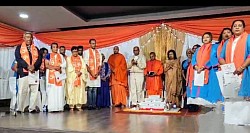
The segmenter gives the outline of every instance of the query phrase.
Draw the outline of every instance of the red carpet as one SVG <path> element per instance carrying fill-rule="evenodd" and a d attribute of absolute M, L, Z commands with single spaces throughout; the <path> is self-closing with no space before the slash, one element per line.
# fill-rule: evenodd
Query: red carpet
<path fill-rule="evenodd" d="M 146 111 L 142 110 L 143 111 L 139 110 L 136 110 L 125 109 L 118 111 L 115 113 L 130 114 L 141 114 L 156 115 L 160 115 L 175 116 L 185 116 L 183 117 L 194 116 L 200 114 L 201 108 L 199 111 L 195 112 L 188 112 L 188 110 L 186 109 L 181 109 L 180 111 L 176 112 L 171 112 L 155 111 L 149 111 L 151 110 Z"/>

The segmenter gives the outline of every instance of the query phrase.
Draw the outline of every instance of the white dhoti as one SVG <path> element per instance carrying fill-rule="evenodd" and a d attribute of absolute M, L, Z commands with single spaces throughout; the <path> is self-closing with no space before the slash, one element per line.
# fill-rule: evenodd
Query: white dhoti
<path fill-rule="evenodd" d="M 136 105 L 138 102 L 142 102 L 144 99 L 144 94 L 143 96 L 144 92 L 143 94 L 144 90 L 143 86 L 144 80 L 144 74 L 142 73 L 130 73 L 129 83 L 130 101 L 132 101 L 132 105 Z"/>
<path fill-rule="evenodd" d="M 50 76 L 49 72 L 51 71 L 50 69 L 46 69 L 46 86 L 47 98 L 48 112 L 59 111 L 63 111 L 64 109 L 65 102 L 64 87 L 65 83 L 64 85 L 65 80 L 64 73 L 65 75 L 66 62 L 64 58 L 61 54 L 57 54 L 53 59 L 51 56 L 50 62 L 54 62 L 59 60 L 56 58 L 61 58 L 62 63 L 60 65 L 62 72 L 60 75 L 61 80 L 62 84 L 60 87 L 60 85 L 56 85 L 53 83 L 49 83 Z M 54 76 L 56 77 L 56 73 L 53 74 L 55 74 Z M 59 55 L 60 55 L 60 57 L 56 56 Z M 58 79 L 60 78 L 58 77 L 56 78 Z"/>
<path fill-rule="evenodd" d="M 63 111 L 64 109 L 64 105 L 65 101 L 64 96 L 64 90 L 63 86 L 57 86 L 53 84 L 48 84 L 46 91 L 47 92 L 48 108 L 48 112 L 57 111 Z"/>
<path fill-rule="evenodd" d="M 38 90 L 38 84 L 29 84 L 28 80 L 28 76 L 24 76 L 26 77 L 19 78 L 18 81 L 18 109 L 16 110 L 24 112 L 25 107 L 26 107 L 25 102 L 27 97 L 31 97 L 29 99 L 29 110 L 31 111 L 37 109 L 35 108 L 38 104 L 36 103 L 40 103 L 36 100 L 40 100 L 38 98 L 39 91 Z"/>

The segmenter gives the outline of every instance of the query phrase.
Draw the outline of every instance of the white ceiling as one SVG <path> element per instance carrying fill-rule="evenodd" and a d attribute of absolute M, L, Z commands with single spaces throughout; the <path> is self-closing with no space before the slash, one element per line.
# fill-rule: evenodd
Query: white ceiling
<path fill-rule="evenodd" d="M 119 24 L 131 22 L 138 22 L 155 20 L 170 19 L 178 18 L 193 17 L 218 14 L 239 12 L 250 11 L 250 6 L 239 6 L 241 7 L 233 6 L 219 6 L 201 7 L 193 9 L 186 9 L 180 10 L 180 9 L 172 11 L 166 11 L 146 13 L 137 13 L 139 14 L 116 16 L 95 18 L 86 20 L 62 6 L 0 6 L 0 22 L 10 25 L 23 30 L 37 32 L 59 31 L 62 28 L 78 27 L 89 26 L 97 26 L 111 24 Z M 30 16 L 27 20 L 19 18 L 19 13 L 26 13 Z M 94 5 L 92 10 L 95 8 Z M 110 5 L 110 10 L 112 7 Z"/>

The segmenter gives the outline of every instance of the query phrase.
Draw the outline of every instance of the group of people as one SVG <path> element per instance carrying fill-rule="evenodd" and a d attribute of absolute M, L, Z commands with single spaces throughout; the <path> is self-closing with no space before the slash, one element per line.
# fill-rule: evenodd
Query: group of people
<path fill-rule="evenodd" d="M 65 54 L 65 47 L 60 45 L 60 50 L 58 50 L 59 47 L 57 43 L 51 43 L 51 53 L 48 53 L 48 49 L 44 48 L 38 49 L 33 43 L 33 34 L 27 31 L 24 35 L 24 42 L 20 45 L 16 47 L 15 54 L 15 60 L 12 66 L 12 70 L 14 70 L 17 81 L 17 107 L 11 107 L 11 109 L 15 109 L 19 112 L 25 112 L 27 107 L 29 112 L 40 112 L 41 108 L 39 105 L 41 102 L 43 111 L 53 112 L 58 111 L 63 111 L 67 103 L 69 109 L 78 110 L 84 107 L 82 106 L 88 104 L 88 109 L 93 109 L 110 106 L 109 81 L 111 73 L 110 66 L 104 62 L 105 57 L 96 48 L 96 39 L 89 39 L 90 48 L 84 51 L 82 46 L 73 46 L 71 49 L 72 55 L 67 57 Z"/>
<path fill-rule="evenodd" d="M 203 34 L 202 38 L 203 46 L 195 45 L 193 48 L 195 49 L 187 49 L 187 56 L 189 58 L 182 63 L 185 82 L 186 82 L 186 93 L 184 94 L 193 104 L 200 105 L 214 104 L 220 101 L 224 102 L 224 98 L 221 91 L 219 84 L 218 78 L 215 72 L 222 71 L 220 66 L 225 64 L 234 63 L 236 69 L 234 72 L 234 74 L 239 76 L 241 80 L 241 84 L 239 89 L 238 96 L 244 97 L 245 100 L 250 101 L 250 89 L 248 81 L 250 81 L 249 73 L 250 57 L 250 37 L 245 30 L 245 22 L 242 20 L 235 20 L 232 24 L 231 28 L 224 28 L 222 31 L 218 40 L 215 44 L 212 44 L 213 37 L 211 32 L 207 32 Z M 204 71 L 204 86 L 196 86 L 194 83 L 194 79 L 195 73 L 200 73 Z"/>
<path fill-rule="evenodd" d="M 244 31 L 245 25 L 244 20 L 235 20 L 230 28 L 224 28 L 217 43 L 212 44 L 212 33 L 208 32 L 204 33 L 202 37 L 203 46 L 196 45 L 191 49 L 186 50 L 188 59 L 181 63 L 174 50 L 169 50 L 166 54 L 168 60 L 164 61 L 157 60 L 155 52 L 150 52 L 150 60 L 147 61 L 144 55 L 140 53 L 140 48 L 137 46 L 132 49 L 134 54 L 127 62 L 123 55 L 119 52 L 119 46 L 114 46 L 113 53 L 105 63 L 105 56 L 96 49 L 96 39 L 89 39 L 90 48 L 84 51 L 82 46 L 78 47 L 74 45 L 71 49 L 72 55 L 67 57 L 65 54 L 65 47 L 61 46 L 58 53 L 58 43 L 51 43 L 51 53 L 45 48 L 38 49 L 32 42 L 33 38 L 32 33 L 28 32 L 24 34 L 24 42 L 16 48 L 15 54 L 16 64 L 14 69 L 17 73 L 18 88 L 17 99 L 17 111 L 24 112 L 26 106 L 25 102 L 28 96 L 29 112 L 39 112 L 38 105 L 40 99 L 43 106 L 48 112 L 63 111 L 66 104 L 72 109 L 79 110 L 86 104 L 89 110 L 105 107 L 110 107 L 111 104 L 117 107 L 123 107 L 127 106 L 129 101 L 131 106 L 137 106 L 138 103 L 144 101 L 144 98 L 150 95 L 159 95 L 167 102 L 171 102 L 180 107 L 182 98 L 195 99 L 195 104 L 202 105 L 207 102 L 214 103 L 224 100 L 218 81 L 216 74 L 220 69 L 220 65 L 234 62 L 236 68 L 235 73 L 241 77 L 242 81 L 239 96 L 244 96 L 248 101 L 250 96 L 250 88 L 247 82 L 250 77 L 249 67 L 250 63 L 250 36 Z M 195 72 L 200 74 L 203 70 L 205 74 L 203 86 L 194 86 L 194 80 Z M 31 76 L 36 74 L 39 71 L 39 81 L 30 82 Z M 41 99 L 38 96 L 41 95 Z"/>

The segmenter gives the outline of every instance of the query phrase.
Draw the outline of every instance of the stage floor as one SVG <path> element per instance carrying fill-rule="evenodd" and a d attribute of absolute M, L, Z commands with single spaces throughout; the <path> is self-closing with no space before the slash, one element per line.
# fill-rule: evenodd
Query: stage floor
<path fill-rule="evenodd" d="M 34 130 L 37 132 L 41 130 L 49 132 L 54 132 L 60 130 L 63 132 L 70 132 L 77 131 L 86 132 L 109 133 L 194 133 L 198 132 L 203 133 L 236 133 L 234 132 L 243 133 L 249 133 L 250 129 L 250 126 L 243 126 L 229 125 L 223 124 L 224 115 L 220 112 L 212 111 L 206 112 L 205 114 L 201 112 L 200 116 L 190 116 L 186 117 L 174 116 L 154 115 L 136 114 L 128 114 L 114 113 L 120 109 L 118 108 L 107 108 L 99 110 L 70 111 L 61 112 L 57 113 L 43 113 L 31 114 L 29 113 L 19 114 L 15 117 L 8 114 L 6 116 L 0 117 L 0 127 L 9 128 L 16 130 Z"/>

